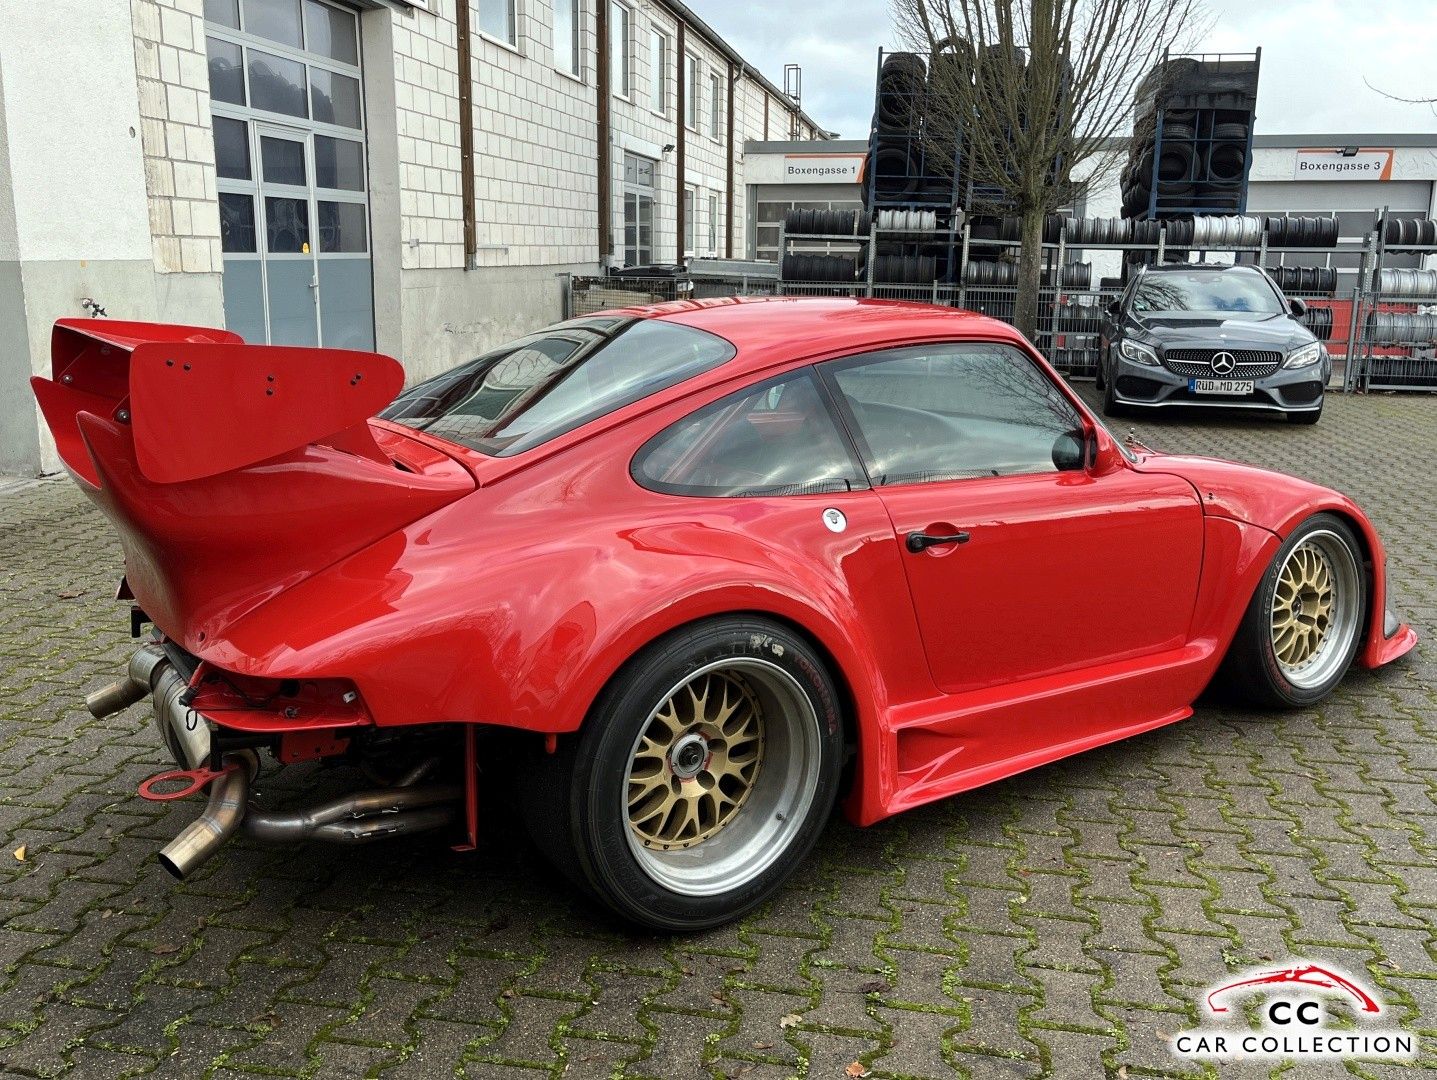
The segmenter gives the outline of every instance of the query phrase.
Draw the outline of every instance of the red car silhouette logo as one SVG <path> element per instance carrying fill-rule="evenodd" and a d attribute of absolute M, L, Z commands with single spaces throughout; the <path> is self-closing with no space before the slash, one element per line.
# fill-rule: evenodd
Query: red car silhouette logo
<path fill-rule="evenodd" d="M 1215 1003 L 1215 999 L 1224 994 L 1247 988 L 1293 984 L 1298 986 L 1343 992 L 1353 998 L 1365 1013 L 1378 1014 L 1382 1007 L 1360 986 L 1343 976 L 1317 965 L 1305 964 L 1252 975 L 1213 989 L 1206 995 L 1207 1008 L 1214 1014 L 1227 1013 L 1228 1005 Z"/>

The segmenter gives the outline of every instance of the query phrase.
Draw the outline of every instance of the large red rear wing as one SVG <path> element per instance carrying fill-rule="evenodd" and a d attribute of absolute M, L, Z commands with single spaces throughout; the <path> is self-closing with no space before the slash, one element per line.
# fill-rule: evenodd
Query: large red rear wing
<path fill-rule="evenodd" d="M 325 443 L 374 460 L 384 460 L 365 422 L 395 397 L 403 386 L 403 368 L 390 356 L 347 350 L 248 345 L 234 332 L 197 327 L 90 319 L 63 319 L 56 322 L 52 338 L 52 380 L 36 376 L 31 382 L 64 463 L 92 485 L 99 481 L 80 431 L 79 414 L 88 413 L 132 426 L 136 462 L 146 478 L 157 483 L 174 483 L 212 476 L 264 461 L 311 443 Z"/>
<path fill-rule="evenodd" d="M 35 378 L 31 383 L 63 461 L 119 533 L 131 593 L 156 625 L 197 655 L 232 621 L 320 570 L 476 489 L 473 478 L 458 462 L 429 450 L 414 454 L 397 434 L 378 432 L 394 457 L 385 454 L 367 420 L 397 395 L 404 379 L 399 363 L 386 356 L 352 351 L 247 345 L 234 333 L 203 328 L 94 320 L 61 320 L 53 334 L 53 379 Z"/>

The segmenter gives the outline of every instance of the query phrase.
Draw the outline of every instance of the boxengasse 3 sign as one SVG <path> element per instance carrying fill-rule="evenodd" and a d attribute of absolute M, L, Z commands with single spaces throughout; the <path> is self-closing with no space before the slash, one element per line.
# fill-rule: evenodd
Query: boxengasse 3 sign
<path fill-rule="evenodd" d="M 1353 154 L 1330 148 L 1305 148 L 1297 150 L 1293 178 L 1299 180 L 1337 181 L 1346 180 L 1365 180 L 1386 181 L 1391 179 L 1394 150 L 1390 148 L 1360 148 Z"/>

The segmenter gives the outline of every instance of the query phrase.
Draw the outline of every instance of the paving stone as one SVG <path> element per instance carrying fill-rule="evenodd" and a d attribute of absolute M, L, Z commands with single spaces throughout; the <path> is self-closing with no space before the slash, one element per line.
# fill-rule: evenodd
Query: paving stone
<path fill-rule="evenodd" d="M 242 839 L 188 882 L 176 885 L 154 863 L 154 850 L 195 814 L 194 802 L 157 807 L 134 798 L 135 784 L 166 765 L 142 707 L 96 722 L 79 707 L 82 694 L 115 678 L 130 649 L 122 606 L 108 600 L 119 551 L 101 518 L 68 483 L 53 481 L 0 493 L 0 593 L 9 616 L 0 631 L 0 1074 L 49 1077 L 338 1076 L 521 1078 L 624 1076 L 657 1080 L 839 1076 L 854 1059 L 884 1077 L 1204 1076 L 1171 1056 L 1164 1035 L 1191 1024 L 1200 988 L 1248 964 L 1299 954 L 1344 965 L 1380 988 L 1395 1022 L 1423 1033 L 1424 1061 L 1437 1060 L 1437 652 L 1430 645 L 1383 673 L 1354 672 L 1320 708 L 1276 715 L 1203 702 L 1192 719 L 862 830 L 834 821 L 804 873 L 762 910 L 732 926 L 684 938 L 623 934 L 510 836 L 488 836 L 478 852 L 459 856 L 437 842 L 405 847 L 271 849 Z M 1141 437 L 1165 448 L 1251 460 L 1337 486 L 1361 502 L 1388 539 L 1397 603 L 1425 636 L 1437 625 L 1437 566 L 1430 549 L 1437 489 L 1437 397 L 1333 397 L 1313 430 L 1246 418 L 1167 416 L 1131 422 Z M 343 782 L 301 767 L 266 779 L 275 804 L 304 797 L 306 784 Z M 1269 1076 L 1274 1065 L 1223 1066 L 1223 1077 Z M 1364 1062 L 1361 1075 L 1395 1079 L 1412 1071 Z M 1303 1077 L 1345 1074 L 1304 1066 Z"/>

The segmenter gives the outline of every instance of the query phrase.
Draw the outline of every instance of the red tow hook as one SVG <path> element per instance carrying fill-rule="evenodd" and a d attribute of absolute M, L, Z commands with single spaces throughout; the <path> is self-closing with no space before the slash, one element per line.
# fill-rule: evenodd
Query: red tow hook
<path fill-rule="evenodd" d="M 153 776 L 138 784 L 138 794 L 146 800 L 160 802 L 177 800 L 198 792 L 215 780 L 243 767 L 239 761 L 230 760 L 219 770 L 202 767 L 188 770 L 180 769 L 166 771 Z M 167 791 L 156 790 L 156 785 L 186 782 L 185 786 Z"/>

